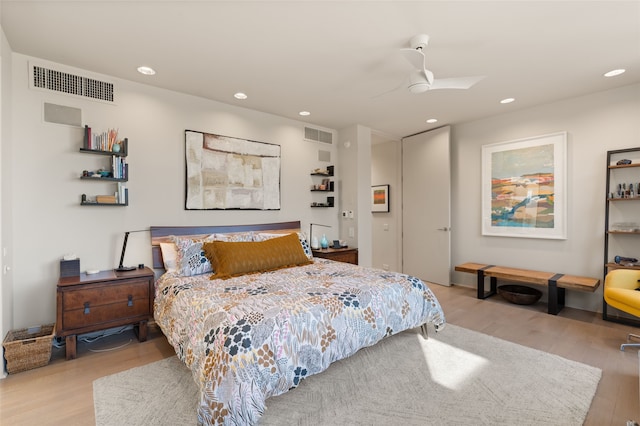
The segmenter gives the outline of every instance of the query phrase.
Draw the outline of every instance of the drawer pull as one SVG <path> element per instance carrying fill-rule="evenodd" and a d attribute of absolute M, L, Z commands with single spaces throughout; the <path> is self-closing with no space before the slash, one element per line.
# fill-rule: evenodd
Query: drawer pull
<path fill-rule="evenodd" d="M 128 301 L 127 305 L 128 307 L 132 307 L 133 305 L 133 299 L 132 295 L 128 295 Z"/>
<path fill-rule="evenodd" d="M 89 302 L 85 302 L 84 305 L 84 313 L 85 315 L 90 313 L 90 304 Z"/>

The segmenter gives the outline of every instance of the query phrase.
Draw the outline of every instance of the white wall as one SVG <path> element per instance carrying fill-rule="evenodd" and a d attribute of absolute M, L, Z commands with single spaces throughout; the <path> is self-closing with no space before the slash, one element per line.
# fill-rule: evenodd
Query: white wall
<path fill-rule="evenodd" d="M 402 206 L 401 197 L 401 177 L 399 164 L 401 163 L 401 141 L 390 141 L 372 145 L 371 154 L 371 186 L 390 184 L 389 195 L 389 212 L 372 213 L 372 267 L 383 268 L 383 265 L 388 265 L 388 269 L 392 271 L 402 271 L 401 249 L 402 245 L 401 234 L 402 215 L 401 210 Z"/>
<path fill-rule="evenodd" d="M 452 127 L 452 265 L 468 262 L 476 262 L 603 278 L 603 264 L 606 157 L 607 150 L 637 147 L 640 143 L 640 85 L 632 85 L 489 118 Z M 564 240 L 551 240 L 481 236 L 481 145 L 553 133 L 566 130 L 568 137 L 568 238 Z M 595 294 L 572 291 L 567 292 L 567 305 L 600 312 L 602 301 L 602 285 Z M 453 283 L 475 286 L 475 277 L 470 274 L 453 272 Z M 640 238 L 635 242 L 640 257 Z"/>
<path fill-rule="evenodd" d="M 372 258 L 371 220 L 370 203 L 371 169 L 371 129 L 360 125 L 355 125 L 339 131 L 340 137 L 338 145 L 340 176 L 339 188 L 340 210 L 354 211 L 353 217 L 341 218 L 340 229 L 340 239 L 347 241 L 349 247 L 358 247 L 358 263 L 363 266 L 371 266 Z"/>
<path fill-rule="evenodd" d="M 18 54 L 12 54 L 12 128 L 10 140 L 2 145 L 14 151 L 2 163 L 11 162 L 13 170 L 3 172 L 3 183 L 8 183 L 13 194 L 10 199 L 3 198 L 3 210 L 12 216 L 13 246 L 9 248 L 12 254 L 14 283 L 12 327 L 23 327 L 55 321 L 55 294 L 59 271 L 59 260 L 65 253 L 77 253 L 82 269 L 110 269 L 117 265 L 124 231 L 147 228 L 151 225 L 214 225 L 302 220 L 302 230 L 308 231 L 310 221 L 331 225 L 338 230 L 338 207 L 329 209 L 311 209 L 310 170 L 327 165 L 318 161 L 318 150 L 329 150 L 335 160 L 336 147 L 302 140 L 304 123 L 255 111 L 78 70 L 57 66 L 81 75 L 115 82 L 117 106 L 28 88 L 28 61 L 34 59 Z M 282 145 L 281 190 L 281 211 L 184 211 L 185 170 L 184 145 L 184 129 L 201 131 Z M 43 122 L 42 115 L 44 101 L 82 109 L 82 122 L 97 131 L 118 127 L 120 136 L 129 138 L 129 207 L 83 207 L 79 205 L 81 194 L 109 193 L 112 187 L 106 183 L 81 181 L 79 177 L 83 169 L 97 169 L 106 159 L 78 153 L 82 140 L 82 129 Z M 130 235 L 125 264 L 151 264 L 148 233 Z"/>
<path fill-rule="evenodd" d="M 11 115 L 10 103 L 12 98 L 11 81 L 11 68 L 12 60 L 10 47 L 4 33 L 0 27 L 0 57 L 1 63 L 0 74 L 0 243 L 0 294 L 0 330 L 2 339 L 12 327 L 12 318 L 13 308 L 12 304 L 13 288 L 13 274 L 9 268 L 11 264 L 11 254 L 2 249 L 11 244 L 12 237 L 10 205 L 11 194 L 10 179 L 5 174 L 13 168 L 10 161 L 11 149 L 10 143 Z M 4 377 L 4 369 L 0 369 L 0 375 Z M 4 354 L 4 348 L 0 348 L 0 355 Z"/>

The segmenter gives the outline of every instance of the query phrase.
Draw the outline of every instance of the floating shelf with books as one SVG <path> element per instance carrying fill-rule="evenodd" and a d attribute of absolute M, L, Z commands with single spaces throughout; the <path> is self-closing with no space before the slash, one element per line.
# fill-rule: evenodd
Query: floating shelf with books
<path fill-rule="evenodd" d="M 85 131 L 83 147 L 80 148 L 80 153 L 97 155 L 110 157 L 110 161 L 107 167 L 102 168 L 95 170 L 84 170 L 79 179 L 87 181 L 117 183 L 116 191 L 109 194 L 90 196 L 82 193 L 81 202 L 82 206 L 128 206 L 128 190 L 125 185 L 128 180 L 129 173 L 128 166 L 126 159 L 128 151 L 128 139 L 117 140 L 117 130 L 110 130 L 97 135 L 93 134 L 90 127 L 85 126 Z"/>
<path fill-rule="evenodd" d="M 82 195 L 82 199 L 81 204 L 83 206 L 128 206 L 128 188 L 118 188 L 118 192 L 113 195 L 96 195 L 93 199 L 89 199 L 85 194 Z M 121 199 L 124 202 L 120 202 Z"/>

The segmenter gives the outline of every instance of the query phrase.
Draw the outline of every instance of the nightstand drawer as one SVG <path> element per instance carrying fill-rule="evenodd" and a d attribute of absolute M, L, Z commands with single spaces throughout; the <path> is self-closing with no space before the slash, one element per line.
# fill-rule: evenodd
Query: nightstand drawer
<path fill-rule="evenodd" d="M 336 249 L 331 247 L 326 249 L 316 249 L 312 250 L 313 256 L 315 257 L 329 259 L 335 261 L 354 264 L 358 265 L 358 252 L 357 248 L 342 248 Z"/>
<path fill-rule="evenodd" d="M 126 303 L 130 297 L 135 300 L 143 299 L 147 300 L 147 305 L 149 298 L 149 288 L 148 281 L 139 281 L 135 282 L 118 283 L 89 286 L 75 290 L 66 291 L 63 295 L 63 312 L 83 308 L 87 302 L 91 306 L 95 306 L 116 304 L 120 302 Z"/>
<path fill-rule="evenodd" d="M 331 256 L 326 258 L 336 261 L 347 263 L 357 264 L 355 252 L 351 252 L 349 253 L 335 253 Z"/>
<path fill-rule="evenodd" d="M 92 305 L 87 302 L 87 306 L 80 309 L 69 310 L 63 313 L 63 321 L 65 328 L 78 328 L 83 327 L 89 324 L 105 324 L 111 321 L 126 319 L 149 315 L 149 299 L 133 299 L 130 301 L 125 300 L 117 303 L 110 304 Z"/>

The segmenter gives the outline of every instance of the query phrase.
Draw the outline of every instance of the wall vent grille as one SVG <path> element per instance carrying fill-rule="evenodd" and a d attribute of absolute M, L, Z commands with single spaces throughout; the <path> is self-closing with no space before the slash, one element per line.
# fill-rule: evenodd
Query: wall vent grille
<path fill-rule="evenodd" d="M 107 82 L 39 66 L 33 65 L 32 83 L 33 87 L 43 89 L 50 90 L 67 94 L 108 102 L 114 102 L 114 84 Z"/>
<path fill-rule="evenodd" d="M 333 133 L 309 127 L 304 126 L 304 139 L 310 141 L 320 142 L 330 144 L 332 144 Z"/>

